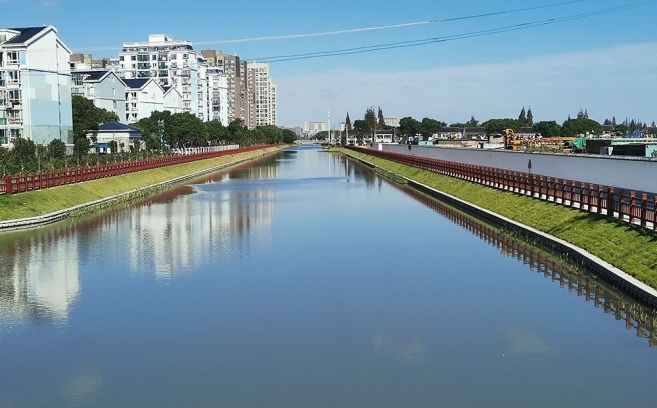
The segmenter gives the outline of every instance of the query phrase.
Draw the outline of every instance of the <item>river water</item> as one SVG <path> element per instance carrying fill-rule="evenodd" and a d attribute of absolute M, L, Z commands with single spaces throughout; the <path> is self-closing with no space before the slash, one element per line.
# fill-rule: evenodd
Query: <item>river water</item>
<path fill-rule="evenodd" d="M 588 275 L 560 263 L 555 257 L 507 236 L 425 196 L 393 186 L 367 168 L 340 155 L 312 148 L 296 148 L 223 172 L 118 211 L 33 231 L 0 235 L 0 408 L 9 407 L 462 407 L 649 407 L 657 401 L 654 313 Z"/>

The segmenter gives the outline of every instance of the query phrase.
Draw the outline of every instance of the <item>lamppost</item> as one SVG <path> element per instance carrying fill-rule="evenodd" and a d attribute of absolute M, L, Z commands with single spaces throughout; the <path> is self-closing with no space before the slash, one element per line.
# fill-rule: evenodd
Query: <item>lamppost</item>
<path fill-rule="evenodd" d="M 158 127 L 160 139 L 160 150 L 163 154 L 163 136 L 165 127 L 164 120 L 160 119 L 159 121 L 158 119 Z"/>

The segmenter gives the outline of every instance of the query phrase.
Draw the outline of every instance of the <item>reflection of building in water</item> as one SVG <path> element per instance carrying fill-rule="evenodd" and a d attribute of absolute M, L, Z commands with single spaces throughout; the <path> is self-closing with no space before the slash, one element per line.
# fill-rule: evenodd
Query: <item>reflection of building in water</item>
<path fill-rule="evenodd" d="M 498 248 L 504 256 L 514 258 L 525 265 L 571 292 L 591 303 L 597 308 L 602 310 L 607 314 L 613 314 L 616 320 L 625 322 L 625 327 L 629 330 L 635 330 L 638 337 L 648 339 L 649 346 L 657 346 L 657 310 L 642 304 L 589 274 L 573 271 L 571 267 L 562 263 L 535 247 L 502 233 L 497 229 L 487 225 L 445 204 L 410 188 L 403 191 L 409 195 L 494 247 Z"/>
<path fill-rule="evenodd" d="M 58 320 L 67 318 L 70 306 L 77 299 L 80 289 L 78 263 L 78 242 L 75 234 L 64 234 L 52 233 L 47 235 L 37 236 L 30 240 L 22 241 L 3 246 L 0 252 L 0 262 L 3 266 L 0 272 L 0 310 L 7 319 L 19 320 L 31 315 L 50 317 Z"/>
<path fill-rule="evenodd" d="M 268 233 L 274 208 L 275 191 L 262 190 L 248 190 L 212 188 L 203 189 L 194 195 L 189 195 L 177 200 L 173 203 L 155 203 L 133 209 L 129 214 L 131 226 L 128 248 L 132 271 L 153 270 L 158 277 L 170 277 L 178 273 L 194 269 L 196 265 L 216 263 L 227 257 L 247 257 L 254 245 L 265 244 L 266 234 L 256 236 L 252 235 L 255 229 L 265 228 Z M 217 187 L 223 183 L 216 183 Z"/>

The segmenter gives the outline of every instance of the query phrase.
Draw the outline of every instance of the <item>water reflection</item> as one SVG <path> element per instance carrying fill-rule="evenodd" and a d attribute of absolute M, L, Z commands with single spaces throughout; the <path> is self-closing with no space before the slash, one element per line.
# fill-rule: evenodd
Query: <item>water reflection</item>
<path fill-rule="evenodd" d="M 62 234 L 52 231 L 47 234 L 37 235 L 13 245 L 2 245 L 0 256 L 0 318 L 0 324 L 18 322 L 30 317 L 46 318 L 61 322 L 67 319 L 71 306 L 78 298 L 80 290 L 78 260 L 78 240 L 75 234 Z"/>
<path fill-rule="evenodd" d="M 490 245 L 498 248 L 505 257 L 512 257 L 561 287 L 583 299 L 607 314 L 613 315 L 616 320 L 624 322 L 626 329 L 635 331 L 637 337 L 646 339 L 650 347 L 657 346 L 657 310 L 636 301 L 605 282 L 598 279 L 592 274 L 585 271 L 576 271 L 572 265 L 568 265 L 560 261 L 553 255 L 536 247 L 502 233 L 496 228 L 488 225 L 447 205 L 411 188 L 403 188 L 404 192 Z M 547 352 L 551 350 L 550 346 L 532 337 L 533 335 L 512 330 L 507 333 L 510 341 L 522 350 Z"/>
<path fill-rule="evenodd" d="M 133 273 L 151 273 L 160 278 L 169 278 L 179 273 L 187 273 L 199 265 L 222 262 L 224 257 L 249 257 L 254 245 L 267 245 L 266 234 L 261 234 L 257 240 L 251 235 L 254 230 L 268 230 L 275 207 L 275 189 L 252 189 L 249 185 L 253 180 L 276 179 L 278 162 L 270 157 L 194 181 L 198 186 L 182 186 L 134 204 L 127 209 L 78 220 L 65 222 L 37 230 L 0 234 L 0 327 L 19 323 L 29 318 L 45 318 L 57 323 L 66 320 L 72 305 L 80 295 L 80 288 L 78 263 L 80 258 L 105 263 L 128 262 Z M 119 233 L 127 225 L 130 232 L 127 236 Z"/>

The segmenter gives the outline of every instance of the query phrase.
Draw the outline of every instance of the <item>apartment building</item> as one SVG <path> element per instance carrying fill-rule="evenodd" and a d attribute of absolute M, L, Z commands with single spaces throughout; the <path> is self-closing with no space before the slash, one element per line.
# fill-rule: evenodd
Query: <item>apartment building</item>
<path fill-rule="evenodd" d="M 96 107 L 105 109 L 116 114 L 121 122 L 127 121 L 126 110 L 126 84 L 117 76 L 115 72 L 104 70 L 96 70 L 94 71 L 71 71 L 71 78 L 72 82 L 71 89 L 71 94 L 82 96 L 92 101 Z"/>
<path fill-rule="evenodd" d="M 230 123 L 228 111 L 229 105 L 229 99 L 228 94 L 229 90 L 228 81 L 228 77 L 224 74 L 223 69 L 216 67 L 208 67 L 206 72 L 207 76 L 208 86 L 209 111 L 208 120 L 210 121 L 215 120 L 220 121 L 225 127 Z"/>
<path fill-rule="evenodd" d="M 154 78 L 142 78 L 138 79 L 127 79 L 123 80 L 126 85 L 126 91 L 125 95 L 126 105 L 126 123 L 134 123 L 144 118 L 149 118 L 154 111 L 165 111 L 164 106 L 165 100 L 164 93 L 164 89 L 158 84 Z"/>
<path fill-rule="evenodd" d="M 227 78 L 227 83 L 228 103 L 227 107 L 228 123 L 236 119 L 241 119 L 247 128 L 254 128 L 256 124 L 251 122 L 248 92 L 247 71 L 247 63 L 235 55 L 228 55 L 216 50 L 202 50 L 201 55 L 210 67 L 221 69 Z"/>
<path fill-rule="evenodd" d="M 92 54 L 87 54 L 75 53 L 71 54 L 69 62 L 71 71 L 81 71 L 98 70 L 102 70 L 106 69 L 110 62 L 110 58 L 97 59 L 93 59 Z"/>
<path fill-rule="evenodd" d="M 199 110 L 199 95 L 199 78 L 198 53 L 193 49 L 191 41 L 181 40 L 174 40 L 172 36 L 165 34 L 151 34 L 147 42 L 124 42 L 122 50 L 119 54 L 119 75 L 125 79 L 152 79 L 159 85 L 163 87 L 173 86 L 182 94 L 183 111 L 191 113 L 205 121 L 204 112 Z"/>
<path fill-rule="evenodd" d="M 269 64 L 266 63 L 248 62 L 249 82 L 252 86 L 251 91 L 248 95 L 252 95 L 254 100 L 252 116 L 256 126 L 276 125 L 276 86 L 271 81 L 269 73 Z"/>
<path fill-rule="evenodd" d="M 20 137 L 32 140 L 38 144 L 47 144 L 56 138 L 72 144 L 72 125 L 71 82 L 69 62 L 71 51 L 58 37 L 56 28 L 51 25 L 41 27 L 13 28 L 0 29 L 0 144 L 7 144 Z"/>

